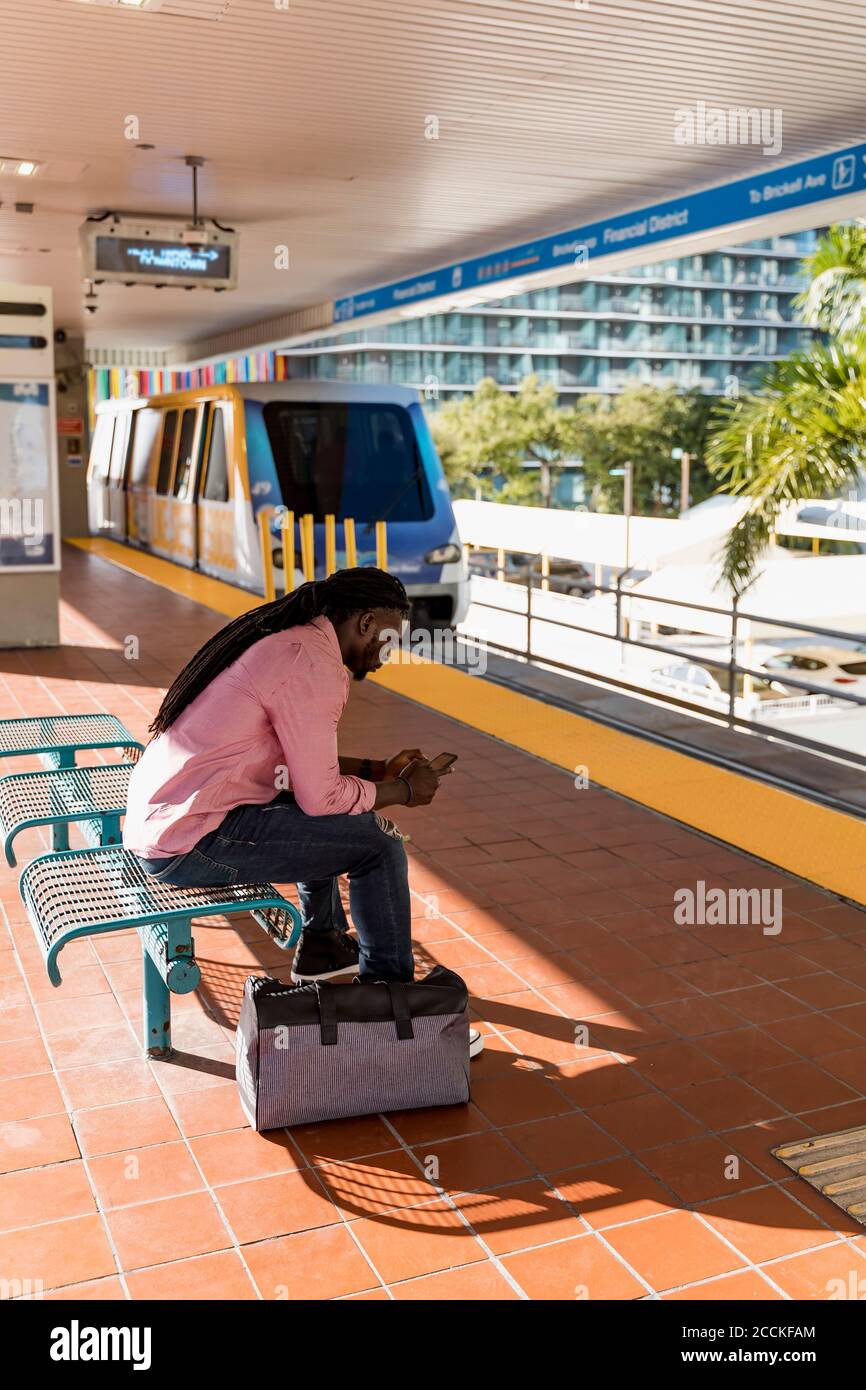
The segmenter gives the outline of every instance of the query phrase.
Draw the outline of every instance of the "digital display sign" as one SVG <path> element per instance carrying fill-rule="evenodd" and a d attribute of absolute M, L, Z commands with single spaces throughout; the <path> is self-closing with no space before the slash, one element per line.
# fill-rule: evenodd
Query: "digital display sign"
<path fill-rule="evenodd" d="M 175 278 L 225 281 L 231 277 L 231 247 L 223 242 L 195 247 L 176 242 L 144 238 L 97 236 L 95 248 L 95 271 L 111 274 L 145 275 L 164 280 Z"/>

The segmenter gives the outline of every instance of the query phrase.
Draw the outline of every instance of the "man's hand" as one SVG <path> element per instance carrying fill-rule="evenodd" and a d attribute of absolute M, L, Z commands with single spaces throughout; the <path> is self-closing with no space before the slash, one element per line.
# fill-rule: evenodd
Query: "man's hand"
<path fill-rule="evenodd" d="M 389 780 L 397 777 L 402 770 L 413 762 L 420 761 L 425 761 L 423 753 L 417 749 L 402 751 L 386 762 L 383 780 Z"/>
<path fill-rule="evenodd" d="M 395 805 L 417 806 L 430 804 L 438 789 L 442 774 L 437 774 L 417 750 L 404 750 L 388 763 L 388 775 L 378 784 L 374 809 Z M 398 771 L 391 775 L 391 769 L 396 767 Z"/>
<path fill-rule="evenodd" d="M 409 783 L 412 791 L 412 800 L 407 804 L 414 805 L 427 805 L 432 801 L 439 787 L 440 775 L 436 773 L 426 761 L 415 761 L 408 770 L 404 770 L 400 779 Z"/>

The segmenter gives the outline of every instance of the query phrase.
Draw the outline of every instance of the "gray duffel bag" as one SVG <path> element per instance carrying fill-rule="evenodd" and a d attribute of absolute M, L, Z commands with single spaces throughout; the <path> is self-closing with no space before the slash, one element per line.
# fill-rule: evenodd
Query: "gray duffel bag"
<path fill-rule="evenodd" d="M 422 980 L 406 984 L 357 980 L 349 984 L 312 983 L 290 987 L 268 977 L 250 977 L 246 981 L 236 1040 L 236 1072 L 242 1106 L 252 1126 L 258 1131 L 331 1119 L 405 1109 L 464 1103 L 469 1100 L 469 1043 L 468 992 L 465 982 L 456 974 L 438 965 Z"/>

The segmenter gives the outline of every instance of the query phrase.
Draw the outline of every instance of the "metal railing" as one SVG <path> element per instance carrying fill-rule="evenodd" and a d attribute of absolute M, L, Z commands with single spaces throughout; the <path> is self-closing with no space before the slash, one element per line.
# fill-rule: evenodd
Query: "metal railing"
<path fill-rule="evenodd" d="M 533 607 L 533 595 L 539 592 L 561 592 L 573 582 L 550 573 L 550 556 L 539 556 L 541 573 L 536 575 L 529 569 L 522 577 L 504 573 L 504 550 L 500 550 L 496 561 L 488 564 L 473 555 L 472 571 L 482 577 L 495 578 L 527 593 L 525 610 L 517 610 L 472 596 L 472 606 L 526 619 L 526 644 L 520 648 L 473 633 L 466 635 L 494 651 L 585 678 L 702 715 L 735 730 L 743 730 L 856 766 L 866 768 L 866 756 L 828 742 L 809 738 L 778 727 L 779 709 L 774 710 L 772 734 L 761 722 L 738 712 L 737 677 L 750 678 L 766 684 L 775 679 L 812 697 L 830 697 L 829 688 L 785 672 L 774 676 L 772 671 L 743 665 L 737 660 L 740 623 L 745 621 L 841 641 L 866 643 L 866 636 L 757 614 L 740 608 L 739 595 L 729 608 L 632 592 L 622 586 L 634 568 L 618 573 L 612 586 L 588 578 L 581 582 L 586 591 L 614 596 L 614 632 L 607 632 L 575 622 L 539 614 Z M 709 705 L 624 676 L 557 659 L 533 650 L 533 630 L 540 624 L 620 644 L 621 652 L 626 646 L 650 651 L 727 673 L 726 708 L 712 710 Z M 728 619 L 729 631 L 718 640 L 729 648 L 726 659 L 630 635 L 631 616 L 624 612 L 624 604 L 631 600 Z M 866 696 L 834 689 L 831 701 L 854 707 L 866 707 Z M 818 701 L 809 709 L 790 710 L 792 714 L 806 714 L 818 707 Z M 579 597 L 584 601 L 589 597 L 588 592 Z"/>

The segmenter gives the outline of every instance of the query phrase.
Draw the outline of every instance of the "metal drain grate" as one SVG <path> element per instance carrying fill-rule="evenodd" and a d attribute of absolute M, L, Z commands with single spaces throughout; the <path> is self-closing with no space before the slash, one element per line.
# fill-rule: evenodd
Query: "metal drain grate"
<path fill-rule="evenodd" d="M 866 1225 L 866 1126 L 838 1133 L 785 1144 L 772 1150 L 773 1154 L 795 1173 L 859 1223 Z"/>

